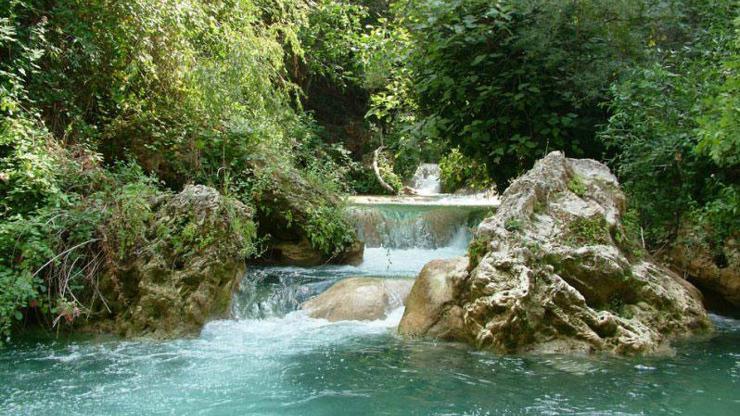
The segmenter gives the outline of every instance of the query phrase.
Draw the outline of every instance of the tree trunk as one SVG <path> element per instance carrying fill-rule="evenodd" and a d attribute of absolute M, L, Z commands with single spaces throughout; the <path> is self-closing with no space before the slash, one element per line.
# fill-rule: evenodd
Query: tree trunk
<path fill-rule="evenodd" d="M 385 182 L 380 173 L 378 162 L 379 155 L 382 150 L 384 146 L 381 146 L 376 149 L 374 153 L 373 164 L 373 169 L 377 179 L 383 188 L 384 188 L 390 192 L 395 194 L 396 192 L 392 186 Z"/>

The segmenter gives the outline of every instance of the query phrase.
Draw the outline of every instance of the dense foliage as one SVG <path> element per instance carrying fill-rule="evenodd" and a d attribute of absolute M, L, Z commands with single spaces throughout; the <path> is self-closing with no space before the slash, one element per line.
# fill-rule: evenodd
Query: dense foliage
<path fill-rule="evenodd" d="M 735 0 L 355 0 L 190 0 L 81 0 L 57 2 L 42 0 L 0 0 L 0 334 L 8 334 L 15 320 L 71 320 L 96 299 L 95 284 L 100 272 L 150 243 L 144 233 L 155 203 L 191 183 L 211 185 L 228 198 L 254 207 L 256 223 L 237 227 L 244 236 L 243 255 L 256 255 L 275 237 L 295 233 L 329 258 L 353 243 L 354 235 L 343 214 L 341 193 L 384 193 L 370 167 L 374 150 L 383 145 L 378 162 L 381 175 L 399 191 L 420 162 L 440 162 L 444 190 L 506 188 L 508 182 L 552 149 L 610 162 L 630 197 L 629 219 L 650 248 L 659 248 L 688 233 L 703 244 L 717 248 L 739 230 L 740 64 L 740 12 Z"/>
<path fill-rule="evenodd" d="M 137 229 L 143 229 L 153 199 L 179 189 L 186 183 L 204 183 L 248 204 L 256 203 L 262 184 L 273 180 L 270 173 L 278 171 L 302 178 L 306 193 L 320 189 L 306 209 L 306 221 L 298 226 L 319 251 L 331 253 L 354 240 L 335 193 L 339 191 L 343 171 L 317 136 L 317 125 L 295 104 L 301 90 L 289 80 L 284 58 L 304 56 L 298 34 L 308 21 L 309 4 L 300 2 L 105 0 L 61 2 L 3 0 L 0 4 L 0 138 L 0 293 L 0 333 L 7 334 L 13 318 L 23 319 L 26 312 L 72 317 L 62 310 L 82 310 L 97 274 L 118 257 L 140 247 Z M 253 244 L 246 240 L 244 255 L 255 254 Z M 126 174 L 115 173 L 123 161 L 129 168 Z M 290 221 L 291 212 L 281 212 L 280 221 Z M 260 199 L 261 209 L 277 201 Z"/>
<path fill-rule="evenodd" d="M 613 163 L 639 215 L 648 242 L 655 248 L 670 242 L 679 235 L 682 227 L 689 227 L 696 240 L 707 238 L 714 247 L 740 229 L 739 200 L 740 191 L 738 153 L 740 149 L 740 77 L 738 64 L 740 57 L 740 10 L 736 2 L 731 1 L 689 2 L 681 20 L 684 24 L 673 35 L 675 39 L 666 39 L 666 49 L 657 51 L 655 59 L 629 70 L 621 80 L 613 85 L 609 108 L 612 117 L 598 136 L 616 153 Z"/>

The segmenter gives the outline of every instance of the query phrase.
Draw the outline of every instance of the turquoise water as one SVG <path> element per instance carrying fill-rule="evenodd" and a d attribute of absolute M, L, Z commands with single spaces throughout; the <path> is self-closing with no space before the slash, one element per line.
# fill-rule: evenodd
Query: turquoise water
<path fill-rule="evenodd" d="M 164 342 L 82 338 L 15 341 L 11 348 L 0 349 L 0 414 L 19 415 L 362 415 L 556 415 L 560 414 L 639 415 L 740 415 L 740 321 L 714 316 L 718 331 L 712 338 L 680 345 L 674 357 L 651 358 L 577 357 L 554 356 L 510 357 L 476 351 L 464 345 L 400 339 L 394 332 L 403 310 L 392 311 L 384 321 L 331 323 L 307 317 L 297 306 L 338 279 L 354 275 L 379 275 L 409 279 L 427 260 L 464 253 L 467 236 L 444 248 L 426 249 L 371 248 L 361 267 L 281 268 L 250 270 L 233 302 L 232 319 L 209 322 L 198 337 Z"/>
<path fill-rule="evenodd" d="M 397 315 L 385 321 L 370 323 L 329 323 L 294 315 L 263 320 L 221 321 L 210 323 L 197 339 L 168 342 L 62 341 L 23 344 L 0 353 L 0 411 L 4 414 L 50 415 L 71 414 L 97 415 L 102 414 L 305 415 L 352 414 L 423 415 L 590 414 L 623 415 L 639 414 L 737 415 L 740 408 L 740 323 L 718 318 L 719 334 L 709 341 L 681 345 L 675 357 L 643 359 L 543 357 L 504 357 L 474 351 L 462 345 L 400 340 L 392 332 Z"/>

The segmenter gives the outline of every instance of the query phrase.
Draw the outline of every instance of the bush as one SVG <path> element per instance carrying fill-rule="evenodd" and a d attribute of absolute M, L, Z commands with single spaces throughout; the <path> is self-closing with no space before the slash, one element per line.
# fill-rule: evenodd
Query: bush
<path fill-rule="evenodd" d="M 83 313 L 89 313 L 88 304 L 101 295 L 97 291 L 97 283 L 101 270 L 136 253 L 144 238 L 144 226 L 148 219 L 150 198 L 159 193 L 154 182 L 135 164 L 122 165 L 111 174 L 90 162 L 89 154 L 81 151 L 74 160 L 65 152 L 59 152 L 54 175 L 47 177 L 53 184 L 54 193 L 46 196 L 44 203 L 22 214 L 17 211 L 0 223 L 0 292 L 4 293 L 0 300 L 0 334 L 8 335 L 13 323 L 29 315 L 56 325 L 60 319 L 70 322 Z"/>
<path fill-rule="evenodd" d="M 609 105 L 612 115 L 599 137 L 615 155 L 612 163 L 636 211 L 648 245 L 654 249 L 672 241 L 686 223 L 693 223 L 707 235 L 698 238 L 723 238 L 732 227 L 730 205 L 738 188 L 737 176 L 736 137 L 737 111 L 729 111 L 727 106 L 737 98 L 733 92 L 737 74 L 730 69 L 739 55 L 732 21 L 738 13 L 737 3 L 730 1 L 717 0 L 706 2 L 686 2 L 686 36 L 682 41 L 656 56 L 655 62 L 630 70 L 612 89 L 612 100 Z"/>
<path fill-rule="evenodd" d="M 454 148 L 449 154 L 442 158 L 439 162 L 441 172 L 442 192 L 453 192 L 459 189 L 468 189 L 478 191 L 484 190 L 492 186 L 492 182 L 488 175 L 487 165 L 464 155 L 460 152 L 458 148 Z"/>

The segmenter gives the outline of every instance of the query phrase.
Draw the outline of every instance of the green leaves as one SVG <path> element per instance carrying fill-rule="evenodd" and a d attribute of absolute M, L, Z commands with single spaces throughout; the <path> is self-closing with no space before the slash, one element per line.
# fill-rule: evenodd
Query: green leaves
<path fill-rule="evenodd" d="M 675 48 L 656 55 L 653 61 L 631 70 L 611 88 L 612 100 L 608 106 L 612 116 L 598 136 L 615 155 L 613 163 L 633 206 L 639 213 L 640 225 L 644 228 L 646 241 L 655 248 L 677 237 L 680 228 L 692 223 L 697 226 L 697 239 L 721 240 L 739 226 L 731 220 L 731 205 L 739 188 L 734 170 L 738 167 L 737 149 L 740 144 L 740 119 L 738 111 L 740 92 L 737 63 L 738 53 L 732 15 L 738 15 L 737 2 L 717 0 L 704 3 L 687 3 L 686 19 L 697 19 L 689 22 L 674 22 L 676 32 L 686 31 L 686 36 Z"/>
<path fill-rule="evenodd" d="M 600 143 L 592 139 L 597 125 L 604 122 L 604 113 L 598 109 L 598 103 L 605 98 L 608 86 L 626 63 L 641 56 L 641 49 L 624 49 L 641 35 L 642 28 L 629 27 L 631 21 L 639 21 L 641 8 L 636 0 L 571 2 L 567 1 L 536 1 L 532 2 L 467 0 L 444 2 L 417 0 L 400 9 L 399 20 L 409 33 L 408 90 L 418 121 L 411 134 L 454 146 L 468 156 L 481 159 L 489 156 L 487 167 L 498 183 L 503 184 L 529 166 L 547 150 L 561 149 L 575 156 L 586 154 L 596 156 L 601 150 Z"/>
<path fill-rule="evenodd" d="M 444 192 L 453 192 L 462 189 L 467 189 L 475 191 L 482 191 L 494 185 L 488 175 L 488 170 L 485 162 L 469 158 L 462 154 L 458 148 L 453 148 L 449 153 L 440 159 L 439 164 L 441 172 L 441 177 L 442 187 Z"/>

